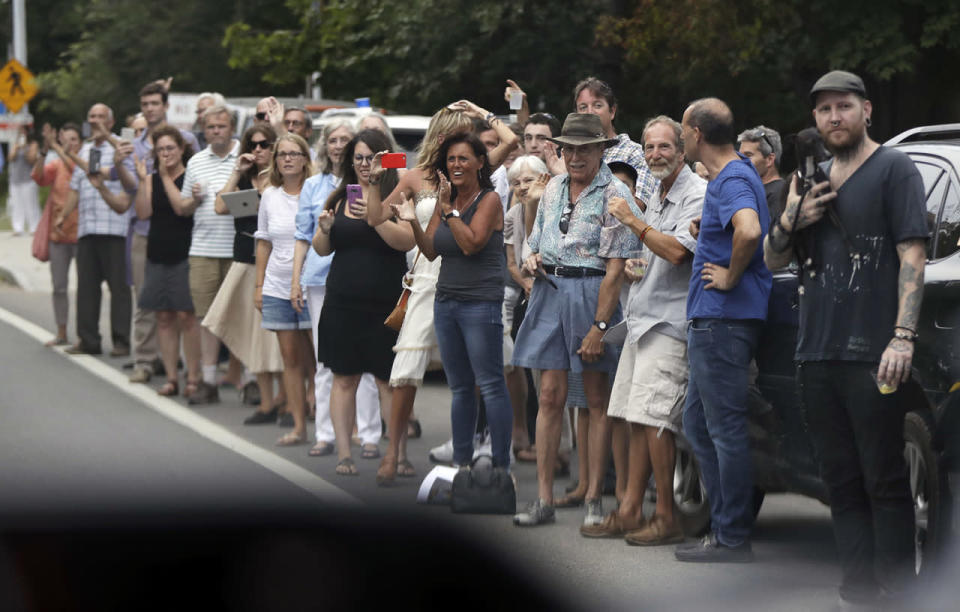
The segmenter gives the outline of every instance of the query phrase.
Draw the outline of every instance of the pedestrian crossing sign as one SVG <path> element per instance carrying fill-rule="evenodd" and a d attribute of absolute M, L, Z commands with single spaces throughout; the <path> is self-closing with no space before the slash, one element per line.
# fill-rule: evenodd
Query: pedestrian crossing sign
<path fill-rule="evenodd" d="M 0 70 L 0 99 L 12 113 L 16 113 L 30 100 L 36 95 L 37 89 L 33 74 L 16 59 L 11 59 Z"/>

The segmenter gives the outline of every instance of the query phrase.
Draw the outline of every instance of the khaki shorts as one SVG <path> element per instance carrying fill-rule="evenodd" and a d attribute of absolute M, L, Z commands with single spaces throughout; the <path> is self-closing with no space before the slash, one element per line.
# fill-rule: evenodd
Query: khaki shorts
<path fill-rule="evenodd" d="M 637 341 L 625 343 L 620 358 L 608 406 L 609 416 L 652 427 L 668 429 L 674 433 L 679 432 L 689 373 L 686 343 L 655 331 L 649 331 Z"/>
<path fill-rule="evenodd" d="M 189 287 L 196 317 L 201 320 L 205 316 L 222 284 L 232 263 L 232 259 L 189 256 Z"/>

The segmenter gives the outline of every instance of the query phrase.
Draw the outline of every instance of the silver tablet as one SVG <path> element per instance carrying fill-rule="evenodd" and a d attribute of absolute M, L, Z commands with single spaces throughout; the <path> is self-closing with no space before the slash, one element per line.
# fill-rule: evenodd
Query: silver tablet
<path fill-rule="evenodd" d="M 240 218 L 258 215 L 260 194 L 256 189 L 249 189 L 223 194 L 222 197 L 232 217 Z"/>

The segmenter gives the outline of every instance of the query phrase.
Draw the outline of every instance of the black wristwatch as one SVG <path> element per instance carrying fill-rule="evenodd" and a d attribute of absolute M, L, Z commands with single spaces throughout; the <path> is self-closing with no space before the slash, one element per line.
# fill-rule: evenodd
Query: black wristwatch
<path fill-rule="evenodd" d="M 455 209 L 453 209 L 448 213 L 444 214 L 442 218 L 446 221 L 453 217 L 458 218 L 460 218 L 460 214 L 459 210 Z"/>
<path fill-rule="evenodd" d="M 609 327 L 607 322 L 605 321 L 594 321 L 594 325 L 599 329 L 604 332 L 607 331 L 608 327 Z"/>

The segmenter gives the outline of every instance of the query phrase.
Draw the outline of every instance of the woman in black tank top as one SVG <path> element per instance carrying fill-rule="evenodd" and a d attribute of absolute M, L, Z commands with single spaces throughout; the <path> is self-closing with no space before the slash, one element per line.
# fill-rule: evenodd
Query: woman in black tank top
<path fill-rule="evenodd" d="M 425 231 L 421 230 L 412 206 L 397 207 L 402 219 L 409 221 L 423 256 L 431 260 L 442 256 L 434 309 L 434 323 L 445 372 L 452 394 L 452 423 L 455 464 L 466 466 L 471 464 L 477 411 L 474 388 L 478 386 L 484 401 L 492 440 L 493 462 L 497 468 L 509 469 L 509 451 L 512 429 L 512 411 L 503 374 L 503 328 L 501 311 L 504 293 L 505 261 L 503 243 L 503 210 L 501 200 L 492 189 L 491 172 L 483 143 L 474 134 L 459 134 L 446 139 L 442 145 L 438 163 L 440 182 L 437 211 Z"/>

